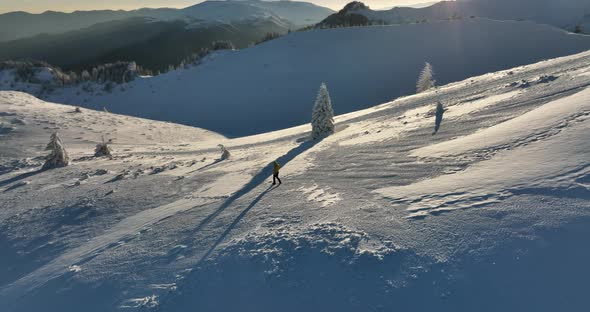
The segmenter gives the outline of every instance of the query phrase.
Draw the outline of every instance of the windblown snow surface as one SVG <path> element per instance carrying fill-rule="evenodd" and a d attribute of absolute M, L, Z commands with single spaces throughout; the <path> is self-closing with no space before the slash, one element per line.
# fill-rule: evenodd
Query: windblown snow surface
<path fill-rule="evenodd" d="M 2 311 L 515 311 L 585 311 L 590 304 L 587 294 L 590 277 L 590 140 L 590 52 L 480 76 L 336 118 L 336 133 L 320 141 L 310 140 L 308 125 L 233 140 L 199 129 L 87 110 L 74 114 L 71 107 L 47 103 L 20 92 L 0 92 L 0 143 L 2 153 L 0 179 L 0 305 Z M 69 167 L 40 172 L 44 144 L 53 130 L 59 130 L 73 161 Z M 92 150 L 102 134 L 113 141 L 114 158 L 93 158 Z M 437 100 L 446 106 L 445 116 L 438 135 L 432 135 Z M 274 159 L 281 163 L 283 185 L 273 188 L 269 183 Z M 228 160 L 219 161 L 218 144 L 224 144 L 232 154 Z"/>
<path fill-rule="evenodd" d="M 357 111 L 415 92 L 416 80 L 426 61 L 432 64 L 439 84 L 446 84 L 475 76 L 590 50 L 590 36 L 576 35 L 554 27 L 527 22 L 469 19 L 406 25 L 331 29 L 297 32 L 250 48 L 237 51 L 225 51 L 212 55 L 200 65 L 152 77 L 138 79 L 128 84 L 116 87 L 110 93 L 97 86 L 90 92 L 83 85 L 67 88 L 59 88 L 48 94 L 42 85 L 26 86 L 13 82 L 7 73 L 0 72 L 0 90 L 24 90 L 47 100 L 102 110 L 105 106 L 112 112 L 197 126 L 233 137 L 263 133 L 303 124 L 308 121 L 315 96 L 321 83 L 326 82 L 333 100 L 335 112 L 341 114 Z"/>

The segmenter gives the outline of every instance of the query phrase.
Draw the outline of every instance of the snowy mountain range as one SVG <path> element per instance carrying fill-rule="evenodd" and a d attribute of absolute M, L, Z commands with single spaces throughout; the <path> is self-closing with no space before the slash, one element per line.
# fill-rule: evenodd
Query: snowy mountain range
<path fill-rule="evenodd" d="M 456 1 L 442 1 L 427 7 L 421 8 L 397 7 L 387 10 L 372 10 L 360 2 L 355 2 L 348 6 L 348 10 L 339 14 L 364 16 L 374 23 L 400 24 L 473 17 L 482 17 L 501 20 L 527 20 L 551 25 L 573 31 L 576 26 L 584 21 L 584 16 L 590 14 L 590 2 L 586 0 L 566 0 L 562 1 L 544 0 L 460 0 Z"/>
<path fill-rule="evenodd" d="M 444 84 L 465 79 L 469 77 L 590 49 L 590 37 L 572 34 L 553 27 L 530 22 L 498 21 L 477 18 L 458 21 L 442 21 L 429 23 L 392 26 L 331 29 L 297 32 L 247 49 L 236 51 L 222 51 L 212 55 L 200 65 L 174 71 L 158 76 L 141 78 L 107 92 L 100 86 L 89 88 L 82 85 L 56 89 L 48 94 L 42 86 L 15 82 L 12 74 L 6 71 L 0 82 L 0 90 L 23 90 L 52 101 L 103 110 L 103 106 L 112 112 L 197 126 L 231 136 L 255 134 L 297 125 L 308 121 L 316 91 L 321 82 L 326 82 L 332 96 L 335 111 L 339 114 L 355 111 L 415 92 L 415 83 L 425 62 L 429 62 L 434 66 L 437 82 Z"/>
<path fill-rule="evenodd" d="M 86 28 L 97 24 L 132 18 L 146 18 L 156 21 L 176 21 L 180 20 L 188 23 L 195 27 L 201 24 L 241 22 L 262 19 L 273 19 L 291 24 L 294 28 L 317 23 L 334 11 L 310 3 L 293 1 L 270 1 L 254 0 L 232 1 L 211 1 L 203 2 L 183 9 L 162 8 L 158 9 L 141 9 L 130 11 L 101 10 L 97 11 L 79 11 L 68 13 L 48 11 L 40 14 L 32 14 L 24 12 L 13 12 L 0 14 L 0 41 L 7 41 L 25 38 L 41 34 L 57 34 Z"/>
<path fill-rule="evenodd" d="M 252 136 L 232 139 L 201 129 L 51 103 L 17 91 L 0 91 L 0 306 L 2 312 L 44 311 L 397 311 L 584 311 L 588 306 L 590 208 L 590 51 L 490 73 L 445 85 L 446 71 L 459 68 L 455 62 L 432 61 L 444 79 L 438 88 L 335 117 L 335 133 L 321 140 L 310 140 L 310 124 Z M 492 58 L 488 47 L 467 34 L 489 33 L 490 45 L 505 40 L 543 39 L 547 54 L 536 54 L 536 58 L 549 57 L 554 46 L 573 50 L 586 43 L 585 38 L 530 23 L 470 21 L 434 25 L 458 35 L 453 43 L 461 48 L 477 45 L 482 48 L 461 56 L 466 60 L 478 56 L 469 68 Z M 212 90 L 218 96 L 231 92 L 236 82 L 218 59 L 235 66 L 248 52 L 221 55 L 202 66 L 128 87 L 139 90 L 150 84 L 167 88 L 166 98 L 143 88 L 146 109 L 152 97 L 164 99 L 169 111 L 174 111 L 177 90 L 200 87 L 202 81 L 186 80 L 183 75 L 212 77 L 212 66 L 227 82 Z M 327 38 L 379 36 L 381 43 L 401 28 L 389 27 L 304 32 L 245 51 L 260 53 L 267 71 L 282 69 L 263 50 L 310 45 L 309 51 L 320 51 Z M 274 118 L 285 114 L 282 93 L 307 101 L 316 94 L 293 87 L 278 90 L 258 76 L 250 76 L 260 86 L 248 93 L 249 84 L 242 87 L 246 99 L 256 92 L 268 94 Z M 51 134 L 57 130 L 72 162 L 67 167 L 39 171 L 48 152 L 44 150 Z M 525 61 L 534 48 L 513 43 L 505 52 L 493 50 L 495 58 L 515 57 L 501 66 Z M 317 71 L 290 76 L 292 82 L 314 74 L 313 88 L 329 72 L 321 66 L 326 59 L 309 57 Z M 359 50 L 349 49 L 348 67 L 363 67 L 377 76 L 376 65 L 368 68 Z M 436 103 L 443 103 L 445 110 L 440 132 L 432 136 Z M 391 79 L 380 84 L 391 90 L 406 72 L 388 67 Z M 281 164 L 282 185 L 274 188 L 270 183 L 274 160 Z M 95 145 L 109 141 L 112 157 L 94 157 Z M 395 35 L 416 38 L 420 28 L 432 33 L 435 28 L 421 24 Z M 341 85 L 328 82 L 336 108 L 343 100 Z M 257 116 L 259 107 L 241 111 L 223 108 L 226 115 Z M 363 76 L 356 76 L 348 96 L 364 91 Z M 403 51 L 382 50 L 383 58 L 374 60 L 394 59 Z M 343 66 L 331 68 L 335 75 L 348 75 Z M 221 159 L 220 143 L 232 156 Z M 488 64 L 471 70 L 476 71 L 501 65 Z M 353 97 L 370 107 L 370 100 Z M 123 95 L 102 98 L 104 103 Z M 429 40 L 429 44 L 441 47 L 441 42 Z M 170 90 L 173 81 L 181 86 Z M 194 114 L 208 114 L 200 108 Z"/>
<path fill-rule="evenodd" d="M 397 7 L 405 7 L 418 8 L 422 8 L 426 7 L 431 6 L 439 2 L 440 1 L 428 1 L 430 2 L 425 2 L 410 4 L 400 6 L 400 5 L 390 6 L 379 8 L 376 9 L 380 10 L 390 10 Z"/>
<path fill-rule="evenodd" d="M 208 49 L 216 42 L 229 42 L 236 49 L 245 48 L 264 39 L 269 34 L 286 34 L 293 25 L 286 20 L 271 18 L 235 21 L 230 23 L 189 24 L 185 21 L 153 21 L 138 17 L 101 23 L 85 28 L 60 34 L 46 35 L 38 35 L 33 37 L 0 43 L 0 61 L 19 60 L 42 60 L 67 71 L 74 70 L 80 72 L 107 63 L 112 63 L 123 60 L 140 64 L 142 68 L 148 69 L 154 72 L 165 71 L 171 66 L 178 66 L 192 54 Z"/>

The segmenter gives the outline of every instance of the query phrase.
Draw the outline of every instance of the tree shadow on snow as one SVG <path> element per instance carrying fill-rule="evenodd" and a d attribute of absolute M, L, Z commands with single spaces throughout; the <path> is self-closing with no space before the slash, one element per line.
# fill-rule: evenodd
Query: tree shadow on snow
<path fill-rule="evenodd" d="M 270 162 L 255 175 L 246 185 L 231 196 L 216 210 L 202 221 L 199 224 L 194 230 L 195 233 L 200 231 L 227 208 L 243 196 L 247 194 L 262 184 L 272 175 L 273 169 L 273 162 Z M 262 198 L 270 192 L 273 188 L 271 186 L 257 196 L 234 220 L 210 248 L 205 255 L 200 259 L 199 264 L 208 257 L 214 250 L 227 236 L 231 231 Z M 316 140 L 310 138 L 280 157 L 276 161 L 283 167 L 298 156 L 312 148 L 321 141 L 320 139 Z"/>
<path fill-rule="evenodd" d="M 203 171 L 223 161 L 223 159 L 216 159 L 211 163 L 195 170 L 189 172 L 186 174 L 189 174 L 197 172 Z"/>
<path fill-rule="evenodd" d="M 31 177 L 40 173 L 44 171 L 43 169 L 38 169 L 33 171 L 27 172 L 20 174 L 8 179 L 0 181 L 0 187 L 1 187 L 5 186 L 14 182 L 20 181 L 29 177 Z M 8 191 L 14 188 L 17 188 L 14 186 L 12 187 L 11 187 L 4 191 Z"/>
<path fill-rule="evenodd" d="M 222 234 L 208 250 L 200 259 L 199 263 L 208 258 L 216 248 L 229 234 L 232 230 L 259 201 L 268 193 L 273 190 L 273 186 L 271 185 L 264 191 L 255 198 L 248 206 L 248 207 L 241 212 L 227 228 Z"/>

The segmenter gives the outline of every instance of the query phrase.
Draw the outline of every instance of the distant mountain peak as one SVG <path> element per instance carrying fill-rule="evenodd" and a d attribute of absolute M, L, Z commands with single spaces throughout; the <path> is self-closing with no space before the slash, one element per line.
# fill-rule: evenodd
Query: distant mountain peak
<path fill-rule="evenodd" d="M 362 2 L 358 1 L 354 1 L 349 3 L 342 9 L 336 13 L 333 14 L 324 19 L 324 20 L 317 25 L 320 27 L 331 27 L 354 26 L 365 26 L 370 24 L 371 20 L 366 16 L 358 12 L 363 12 L 370 11 L 370 8 Z"/>
<path fill-rule="evenodd" d="M 349 3 L 340 11 L 344 13 L 345 13 L 353 11 L 363 10 L 366 9 L 370 9 L 369 7 L 362 2 L 358 1 L 354 1 Z"/>

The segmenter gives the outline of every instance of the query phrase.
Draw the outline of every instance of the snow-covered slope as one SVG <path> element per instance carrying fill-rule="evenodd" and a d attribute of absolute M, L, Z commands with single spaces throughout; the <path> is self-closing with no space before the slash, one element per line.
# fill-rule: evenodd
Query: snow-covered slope
<path fill-rule="evenodd" d="M 25 93 L 13 92 L 3 92 L 0 96 L 2 107 L 0 114 L 0 132 L 2 143 L 0 155 L 3 159 L 18 157 L 25 155 L 33 158 L 43 154 L 39 148 L 45 146 L 48 139 L 48 135 L 55 131 L 59 131 L 62 138 L 69 143 L 69 147 L 77 150 L 80 145 L 85 147 L 101 142 L 102 136 L 107 140 L 113 140 L 113 145 L 138 145 L 178 144 L 189 141 L 204 142 L 210 141 L 214 142 L 225 138 L 221 135 L 202 129 L 175 124 L 113 114 L 106 112 L 82 109 L 80 113 L 76 112 L 74 107 L 67 105 L 48 103 L 39 100 Z M 86 150 L 85 154 L 92 154 L 92 148 Z"/>
<path fill-rule="evenodd" d="M 260 133 L 308 122 L 316 93 L 321 82 L 326 82 L 332 96 L 336 113 L 341 114 L 372 106 L 400 96 L 414 93 L 419 72 L 428 60 L 434 67 L 437 81 L 443 84 L 473 76 L 590 49 L 590 37 L 570 34 L 553 27 L 526 22 L 503 22 L 481 19 L 463 21 L 450 21 L 427 24 L 318 30 L 294 33 L 248 49 L 217 54 L 203 64 L 189 69 L 170 72 L 156 77 L 137 80 L 110 93 L 98 91 L 91 94 L 78 88 L 57 90 L 44 97 L 52 101 L 101 109 L 105 106 L 114 112 L 198 126 L 232 136 Z M 0 89 L 23 89 L 38 95 L 37 90 L 22 87 L 5 80 L 0 82 Z"/>
<path fill-rule="evenodd" d="M 438 311 L 583 311 L 589 304 L 586 285 L 590 275 L 590 251 L 586 248 L 590 225 L 590 51 L 469 79 L 336 118 L 336 133 L 321 141 L 309 140 L 309 125 L 235 139 L 173 125 L 84 110 L 74 114 L 68 107 L 48 104 L 18 92 L 0 92 L 0 149 L 3 153 L 0 188 L 0 310 L 5 311 L 279 311 Z M 44 137 L 59 127 L 73 161 L 69 167 L 39 172 Z M 111 122 L 131 130 L 108 134 L 115 140 L 113 159 L 89 157 L 99 134 L 114 130 Z M 444 103 L 446 110 L 440 132 L 432 136 L 436 101 Z M 273 189 L 269 183 L 274 159 L 281 164 L 282 185 Z M 219 142 L 230 150 L 230 158 L 219 162 Z"/>

